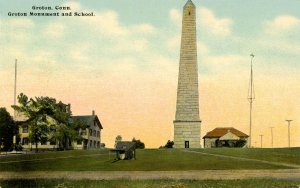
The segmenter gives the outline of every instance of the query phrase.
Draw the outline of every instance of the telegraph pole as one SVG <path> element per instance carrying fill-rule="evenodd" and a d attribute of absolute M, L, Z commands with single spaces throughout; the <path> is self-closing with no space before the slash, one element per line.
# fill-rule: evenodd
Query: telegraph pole
<path fill-rule="evenodd" d="M 259 135 L 261 138 L 261 149 L 262 147 L 262 137 L 265 135 Z"/>
<path fill-rule="evenodd" d="M 288 147 L 290 147 L 290 122 L 294 120 L 286 120 L 288 123 Z"/>
<path fill-rule="evenodd" d="M 250 81 L 248 91 L 248 100 L 250 104 L 250 115 L 249 132 L 249 141 L 248 145 L 249 149 L 251 146 L 251 142 L 252 132 L 251 128 L 252 130 L 252 105 L 253 101 L 255 98 L 254 86 L 253 79 L 253 69 L 252 64 L 254 56 L 254 54 L 250 54 L 251 58 L 251 66 L 250 77 Z"/>
<path fill-rule="evenodd" d="M 271 143 L 273 149 L 273 128 L 275 127 L 270 127 L 271 131 Z"/>

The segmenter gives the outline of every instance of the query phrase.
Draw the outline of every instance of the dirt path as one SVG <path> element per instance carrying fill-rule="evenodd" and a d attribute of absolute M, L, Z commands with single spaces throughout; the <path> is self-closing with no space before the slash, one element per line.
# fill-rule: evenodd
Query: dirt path
<path fill-rule="evenodd" d="M 275 165 L 288 167 L 291 168 L 296 168 L 300 169 L 300 165 L 293 164 L 289 164 L 277 162 L 272 162 L 263 160 L 247 158 L 231 156 L 223 155 L 219 154 L 215 154 L 207 153 L 196 151 L 191 151 L 187 150 L 184 152 L 196 153 L 194 154 L 208 155 L 218 157 L 234 159 L 248 161 L 258 162 L 263 163 Z"/>
<path fill-rule="evenodd" d="M 43 171 L 21 172 L 0 172 L 0 179 L 34 179 L 38 178 L 49 179 L 66 179 L 79 180 L 83 179 L 98 180 L 127 179 L 135 180 L 152 179 L 180 179 L 201 180 L 205 180 L 209 179 L 214 180 L 243 179 L 255 178 L 266 179 L 273 179 L 296 180 L 300 180 L 300 169 L 282 169 L 278 170 L 218 170 L 184 171 L 80 171 Z"/>

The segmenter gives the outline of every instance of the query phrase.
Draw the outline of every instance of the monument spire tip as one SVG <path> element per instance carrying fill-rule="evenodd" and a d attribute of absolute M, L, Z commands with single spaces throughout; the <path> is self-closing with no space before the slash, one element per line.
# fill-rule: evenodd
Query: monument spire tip
<path fill-rule="evenodd" d="M 191 1 L 193 0 L 188 0 L 185 5 L 186 6 L 190 4 L 194 6 L 195 6 L 193 2 Z"/>

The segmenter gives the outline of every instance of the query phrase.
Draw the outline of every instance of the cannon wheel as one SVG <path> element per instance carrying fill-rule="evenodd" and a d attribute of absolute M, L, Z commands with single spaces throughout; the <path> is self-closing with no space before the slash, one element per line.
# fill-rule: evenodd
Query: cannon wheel
<path fill-rule="evenodd" d="M 122 160 L 126 159 L 125 158 L 125 153 L 121 154 L 119 154 L 119 158 Z"/>

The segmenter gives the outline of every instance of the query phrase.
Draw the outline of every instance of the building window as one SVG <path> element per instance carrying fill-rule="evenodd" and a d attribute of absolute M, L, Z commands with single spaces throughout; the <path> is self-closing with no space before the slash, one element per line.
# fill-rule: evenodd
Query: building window
<path fill-rule="evenodd" d="M 41 139 L 41 145 L 47 145 L 47 137 L 46 139 L 45 137 Z"/>
<path fill-rule="evenodd" d="M 22 145 L 28 145 L 29 141 L 30 140 L 26 137 L 27 138 L 23 138 L 22 141 Z"/>
<path fill-rule="evenodd" d="M 100 146 L 100 142 L 98 140 L 97 144 L 97 148 L 101 147 Z"/>
<path fill-rule="evenodd" d="M 96 147 L 96 141 L 94 141 L 94 147 Z"/>
<path fill-rule="evenodd" d="M 93 131 L 93 136 L 96 137 L 96 130 Z"/>
<path fill-rule="evenodd" d="M 24 126 L 22 129 L 22 133 L 28 133 L 28 126 Z"/>
<path fill-rule="evenodd" d="M 100 131 L 97 131 L 97 136 L 99 139 L 100 135 Z"/>
<path fill-rule="evenodd" d="M 92 136 L 92 129 L 89 129 L 89 135 Z"/>
<path fill-rule="evenodd" d="M 92 140 L 90 140 L 90 147 L 92 147 Z"/>
<path fill-rule="evenodd" d="M 77 145 L 82 145 L 82 140 L 78 140 L 77 143 Z"/>

